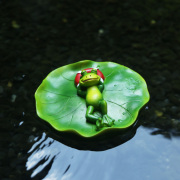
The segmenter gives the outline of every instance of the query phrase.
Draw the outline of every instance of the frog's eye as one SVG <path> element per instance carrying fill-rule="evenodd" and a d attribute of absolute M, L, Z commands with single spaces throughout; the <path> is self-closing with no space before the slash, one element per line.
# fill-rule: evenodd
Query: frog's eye
<path fill-rule="evenodd" d="M 92 68 L 91 73 L 93 73 L 97 74 L 97 69 L 93 69 Z"/>
<path fill-rule="evenodd" d="M 82 70 L 81 73 L 82 76 L 81 77 L 85 75 L 87 72 L 88 71 Z"/>

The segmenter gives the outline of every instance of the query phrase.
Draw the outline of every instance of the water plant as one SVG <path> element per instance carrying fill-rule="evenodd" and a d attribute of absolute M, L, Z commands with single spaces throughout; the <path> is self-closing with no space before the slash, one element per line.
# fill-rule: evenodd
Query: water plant
<path fill-rule="evenodd" d="M 57 130 L 63 132 L 69 132 L 84 137 L 89 138 L 104 134 L 111 134 L 112 131 L 118 130 L 122 130 L 127 128 L 134 124 L 137 118 L 138 114 L 140 110 L 149 100 L 149 95 L 146 83 L 144 79 L 140 75 L 134 71 L 122 65 L 116 63 L 110 62 L 96 62 L 88 60 L 84 60 L 58 68 L 53 71 L 46 77 L 38 88 L 35 94 L 36 104 L 36 108 L 38 116 L 49 123 Z M 97 123 L 91 123 L 87 121 L 87 104 L 86 99 L 78 95 L 77 90 L 76 83 L 74 83 L 75 78 L 83 69 L 91 68 L 100 70 L 104 74 L 103 88 L 102 95 L 107 104 L 108 116 L 113 119 L 113 123 L 109 126 L 104 125 L 97 129 Z M 93 113 L 94 116 L 100 119 L 102 118 L 102 112 L 98 110 L 94 110 Z"/>

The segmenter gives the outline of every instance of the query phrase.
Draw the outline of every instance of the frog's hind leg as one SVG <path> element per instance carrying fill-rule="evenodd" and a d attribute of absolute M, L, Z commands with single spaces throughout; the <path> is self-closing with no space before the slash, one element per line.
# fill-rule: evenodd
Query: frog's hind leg
<path fill-rule="evenodd" d="M 100 108 L 103 115 L 107 114 L 107 102 L 105 100 L 101 100 L 99 103 Z"/>
<path fill-rule="evenodd" d="M 86 113 L 86 117 L 87 121 L 91 123 L 96 124 L 97 119 L 98 120 L 100 120 L 102 119 L 98 117 L 93 115 L 94 109 L 94 107 L 92 106 L 88 106 Z"/>
<path fill-rule="evenodd" d="M 87 121 L 91 123 L 96 124 L 97 130 L 98 130 L 103 127 L 102 120 L 101 118 L 94 115 L 93 116 L 94 108 L 93 106 L 88 106 L 86 113 L 86 117 Z"/>
<path fill-rule="evenodd" d="M 109 126 L 109 127 L 114 125 L 115 120 L 111 118 L 111 117 L 107 115 L 107 102 L 105 100 L 101 100 L 100 103 L 100 108 L 103 115 L 103 122 L 104 125 Z M 104 122 L 105 120 L 107 123 Z"/>

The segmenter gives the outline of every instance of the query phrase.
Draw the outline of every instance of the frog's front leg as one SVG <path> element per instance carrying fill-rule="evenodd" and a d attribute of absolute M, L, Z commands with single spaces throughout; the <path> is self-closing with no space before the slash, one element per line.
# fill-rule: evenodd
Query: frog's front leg
<path fill-rule="evenodd" d="M 99 83 L 98 88 L 100 90 L 101 94 L 104 89 L 104 84 L 102 78 Z"/>
<path fill-rule="evenodd" d="M 77 88 L 77 94 L 82 97 L 85 98 L 87 93 L 87 91 L 86 90 L 82 90 L 80 85 L 78 85 Z"/>

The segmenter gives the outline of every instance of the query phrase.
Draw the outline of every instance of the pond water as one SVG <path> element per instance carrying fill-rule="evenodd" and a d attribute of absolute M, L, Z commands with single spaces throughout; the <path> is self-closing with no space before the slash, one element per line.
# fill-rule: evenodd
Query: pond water
<path fill-rule="evenodd" d="M 167 0 L 161 1 L 149 0 L 145 2 L 143 0 L 137 1 L 130 0 L 126 1 L 110 0 L 101 1 L 89 0 L 85 3 L 81 1 L 35 0 L 29 1 L 19 0 L 9 1 L 1 0 L 0 5 L 0 20 L 1 24 L 0 37 L 0 111 L 0 180 L 22 180 L 26 179 L 41 180 L 78 180 L 85 179 L 120 180 L 140 179 L 147 180 L 179 180 L 180 148 L 180 70 L 180 26 L 179 21 L 180 15 L 179 11 L 180 5 L 179 1 L 173 0 Z M 138 118 L 140 125 L 135 134 L 124 143 L 102 151 L 81 150 L 71 147 L 51 136 L 52 128 L 43 124 L 36 114 L 34 93 L 44 78 L 53 70 L 64 65 L 85 59 L 97 61 L 112 61 L 127 66 L 142 75 L 147 83 L 151 98 L 149 102 L 142 110 Z"/>
<path fill-rule="evenodd" d="M 150 179 L 167 180 L 171 179 L 175 180 L 179 180 L 179 166 L 180 160 L 179 151 L 180 153 L 179 139 L 175 137 L 170 140 L 165 138 L 161 135 L 153 136 L 151 134 L 152 130 L 140 127 L 137 132 L 135 137 L 130 141 L 122 145 L 112 149 L 100 152 L 84 151 L 77 150 L 66 146 L 51 138 L 47 137 L 45 133 L 36 141 L 28 152 L 29 156 L 26 163 L 26 169 L 31 171 L 31 177 L 35 177 L 42 173 L 45 167 L 49 165 L 48 172 L 43 179 L 51 180 L 60 179 L 83 179 L 85 178 L 89 180 L 94 179 Z"/>

